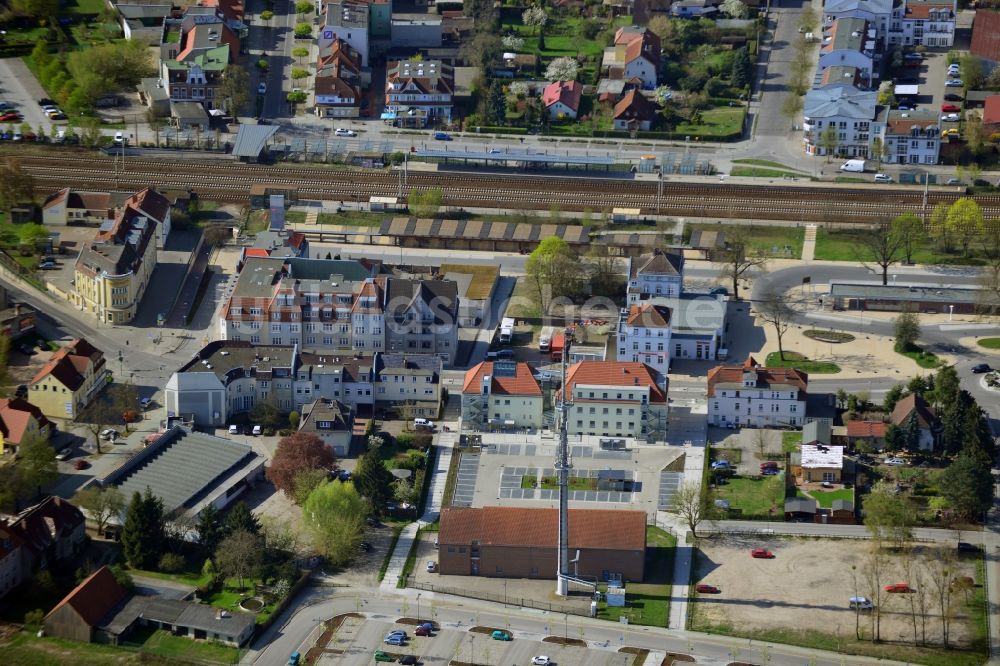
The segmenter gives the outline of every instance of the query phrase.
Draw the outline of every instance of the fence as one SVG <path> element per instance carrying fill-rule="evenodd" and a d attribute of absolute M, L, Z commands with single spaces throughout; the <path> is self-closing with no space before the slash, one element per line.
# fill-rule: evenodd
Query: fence
<path fill-rule="evenodd" d="M 433 592 L 506 604 L 548 611 L 589 617 L 589 608 L 568 606 L 501 594 L 494 594 L 472 590 L 454 588 L 425 583 L 407 581 L 407 587 Z"/>

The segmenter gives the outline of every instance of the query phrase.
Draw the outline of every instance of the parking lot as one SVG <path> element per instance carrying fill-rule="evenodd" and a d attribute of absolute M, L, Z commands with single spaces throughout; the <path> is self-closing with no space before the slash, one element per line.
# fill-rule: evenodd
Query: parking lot
<path fill-rule="evenodd" d="M 67 121 L 53 121 L 44 115 L 36 100 L 46 96 L 45 92 L 20 58 L 0 59 L 0 99 L 10 105 L 23 116 L 23 122 L 27 122 L 35 131 L 40 127 L 45 129 L 47 134 L 52 125 L 62 125 Z"/>
<path fill-rule="evenodd" d="M 331 638 L 319 659 L 319 664 L 346 666 L 369 666 L 374 663 L 374 652 L 381 650 L 396 662 L 404 655 L 411 655 L 417 659 L 417 663 L 432 666 L 442 666 L 452 661 L 488 666 L 528 666 L 534 656 L 548 656 L 554 666 L 631 666 L 635 655 L 543 642 L 536 637 L 520 637 L 513 631 L 513 641 L 493 640 L 484 628 L 474 631 L 461 627 L 451 628 L 443 627 L 431 637 L 414 636 L 414 625 L 400 623 L 385 619 L 347 617 Z M 407 631 L 408 639 L 403 646 L 384 645 L 383 638 L 392 630 Z M 428 605 L 424 605 L 422 619 L 434 612 Z"/>
<path fill-rule="evenodd" d="M 847 606 L 850 596 L 873 596 L 864 582 L 866 544 L 852 539 L 766 539 L 734 535 L 701 541 L 695 562 L 693 582 L 717 586 L 720 594 L 699 594 L 691 602 L 696 617 L 691 629 L 705 630 L 718 625 L 737 627 L 744 631 L 796 628 L 800 630 L 853 636 L 856 612 Z M 881 637 L 889 641 L 910 641 L 913 631 L 908 594 L 882 594 Z M 967 610 L 956 595 L 956 616 L 951 627 L 952 640 L 959 644 L 967 643 L 973 634 Z M 908 580 L 903 571 L 903 557 L 891 554 L 885 574 L 880 578 L 880 585 L 905 582 L 917 587 L 915 580 Z M 930 600 L 926 635 L 932 640 L 940 640 L 940 615 Z M 972 560 L 960 560 L 950 576 L 976 576 Z M 750 550 L 759 546 L 773 551 L 775 559 L 751 559 Z M 914 550 L 920 557 L 935 558 L 936 547 L 918 546 Z M 933 600 L 933 584 L 927 579 L 923 585 Z M 866 616 L 862 618 L 862 627 L 868 630 L 870 619 Z"/>

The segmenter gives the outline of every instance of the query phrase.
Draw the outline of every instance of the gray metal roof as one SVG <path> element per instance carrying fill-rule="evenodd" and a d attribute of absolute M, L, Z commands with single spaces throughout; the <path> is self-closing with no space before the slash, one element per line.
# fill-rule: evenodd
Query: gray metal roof
<path fill-rule="evenodd" d="M 876 114 L 877 91 L 863 91 L 852 87 L 840 86 L 828 86 L 821 88 L 813 88 L 806 95 L 803 115 L 809 119 L 840 117 L 856 119 L 873 120 Z"/>
<path fill-rule="evenodd" d="M 719 297 L 703 294 L 685 292 L 676 298 L 660 296 L 655 296 L 647 301 L 654 305 L 663 305 L 671 309 L 671 325 L 674 336 L 694 335 L 698 336 L 713 335 L 724 327 L 727 307 L 726 301 Z"/>
<path fill-rule="evenodd" d="M 271 125 L 255 125 L 241 124 L 239 128 L 232 152 L 233 156 L 240 157 L 255 158 L 259 156 L 264 147 L 266 142 L 277 132 L 278 127 Z"/>
<path fill-rule="evenodd" d="M 833 14 L 845 12 L 858 11 L 869 12 L 876 15 L 882 14 L 887 15 L 891 13 L 893 4 L 893 0 L 826 0 L 823 6 L 823 10 L 824 14 Z"/>
<path fill-rule="evenodd" d="M 831 282 L 830 287 L 830 295 L 834 298 L 859 298 L 897 301 L 974 304 L 980 301 L 981 290 L 974 287 L 944 287 L 908 285 L 887 285 Z"/>
<path fill-rule="evenodd" d="M 816 513 L 817 504 L 816 499 L 796 497 L 786 499 L 784 509 L 786 513 Z"/>

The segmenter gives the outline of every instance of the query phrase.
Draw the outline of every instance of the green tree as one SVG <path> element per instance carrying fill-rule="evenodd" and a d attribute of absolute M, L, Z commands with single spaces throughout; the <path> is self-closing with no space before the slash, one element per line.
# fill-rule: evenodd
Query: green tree
<path fill-rule="evenodd" d="M 963 197 L 952 204 L 948 211 L 947 218 L 947 224 L 951 233 L 961 246 L 964 256 L 968 256 L 968 251 L 972 241 L 982 233 L 984 228 L 984 222 L 982 213 L 977 203 L 971 198 Z"/>
<path fill-rule="evenodd" d="M 948 222 L 949 204 L 942 202 L 935 205 L 931 213 L 929 220 L 929 235 L 934 241 L 938 249 L 944 252 L 951 252 L 954 246 L 954 242 Z"/>
<path fill-rule="evenodd" d="M 238 117 L 241 110 L 245 109 L 248 103 L 250 94 L 250 77 L 246 69 L 235 63 L 226 66 L 219 89 L 218 94 L 224 101 L 226 110 L 238 123 Z"/>
<path fill-rule="evenodd" d="M 939 486 L 943 495 L 951 508 L 959 517 L 968 520 L 981 519 L 993 504 L 993 478 L 988 463 L 984 464 L 972 456 L 963 453 L 942 473 Z"/>
<path fill-rule="evenodd" d="M 302 47 L 296 47 L 292 49 L 292 54 L 297 60 L 301 64 L 304 58 L 308 57 L 310 52 L 308 48 Z"/>
<path fill-rule="evenodd" d="M 97 533 L 102 535 L 108 522 L 114 518 L 120 521 L 122 513 L 125 509 L 125 498 L 117 488 L 112 486 L 104 487 L 97 485 L 91 485 L 80 490 L 74 495 L 73 502 L 79 507 L 87 512 L 90 518 L 94 521 Z"/>
<path fill-rule="evenodd" d="M 265 10 L 260 13 L 260 19 L 266 22 L 269 27 L 272 20 L 274 15 L 272 10 Z"/>
<path fill-rule="evenodd" d="M 443 199 L 443 193 L 441 188 L 428 188 L 422 191 L 415 188 L 410 191 L 408 202 L 408 207 L 413 214 L 419 218 L 430 218 L 436 215 L 440 209 Z"/>
<path fill-rule="evenodd" d="M 897 402 L 904 396 L 906 391 L 904 386 L 901 384 L 896 384 L 886 391 L 883 402 L 883 407 L 886 412 L 892 412 Z"/>
<path fill-rule="evenodd" d="M 968 90 L 974 90 L 980 87 L 985 77 L 985 69 L 983 61 L 979 57 L 969 54 L 962 56 L 959 62 L 959 66 L 962 80 L 964 87 Z"/>
<path fill-rule="evenodd" d="M 481 29 L 477 24 L 477 31 L 471 39 L 464 40 L 459 51 L 460 56 L 472 66 L 478 67 L 484 79 L 489 80 L 492 76 L 503 50 L 503 46 L 500 36 L 492 32 Z"/>
<path fill-rule="evenodd" d="M 294 489 L 292 497 L 294 501 L 297 505 L 302 506 L 308 498 L 312 491 L 322 483 L 329 479 L 329 472 L 322 469 L 303 469 L 294 477 Z"/>
<path fill-rule="evenodd" d="M 308 23 L 298 23 L 294 28 L 294 37 L 301 39 L 310 38 L 312 31 L 312 26 Z"/>
<path fill-rule="evenodd" d="M 155 566 L 161 556 L 165 542 L 164 513 L 162 500 L 152 494 L 151 490 L 147 487 L 143 495 L 135 492 L 127 509 L 121 535 L 121 542 L 126 560 L 133 569 L 149 569 Z"/>
<path fill-rule="evenodd" d="M 914 347 L 916 342 L 920 335 L 920 326 L 918 316 L 913 312 L 909 312 L 902 313 L 895 318 L 894 325 L 895 349 L 899 352 L 903 352 L 908 351 Z"/>
<path fill-rule="evenodd" d="M 886 449 L 890 451 L 899 451 L 906 448 L 906 438 L 902 430 L 894 424 L 889 424 L 886 429 L 885 439 L 886 445 Z"/>
<path fill-rule="evenodd" d="M 493 125 L 501 126 L 506 123 L 506 101 L 501 81 L 495 80 L 490 84 L 486 105 L 489 121 Z"/>
<path fill-rule="evenodd" d="M 10 512 L 14 512 L 18 507 L 19 501 L 27 490 L 19 469 L 16 465 L 8 465 L 4 466 L 0 466 L 0 510 Z"/>
<path fill-rule="evenodd" d="M 303 508 L 303 517 L 317 547 L 331 565 L 340 566 L 349 562 L 357 551 L 360 543 L 367 513 L 365 502 L 359 494 L 353 482 L 333 482 L 327 481 L 315 488 L 309 496 Z"/>
<path fill-rule="evenodd" d="M 259 535 L 243 529 L 236 529 L 220 543 L 215 555 L 216 566 L 224 577 L 237 579 L 239 590 L 245 589 L 245 582 L 261 561 L 262 555 L 262 544 Z"/>
<path fill-rule="evenodd" d="M 550 236 L 542 241 L 530 254 L 525 265 L 525 272 L 535 288 L 539 304 L 543 311 L 547 311 L 552 299 L 573 293 L 580 274 L 578 257 L 566 241 L 558 237 Z"/>
<path fill-rule="evenodd" d="M 226 517 L 225 524 L 226 532 L 230 534 L 240 530 L 246 531 L 252 534 L 259 534 L 261 529 L 259 521 L 253 514 L 244 501 L 240 501 L 232 507 Z"/>
<path fill-rule="evenodd" d="M 217 509 L 212 502 L 203 508 L 198 514 L 195 528 L 197 532 L 199 543 L 203 551 L 207 556 L 211 557 L 216 550 L 220 542 L 224 536 L 224 529 Z"/>
<path fill-rule="evenodd" d="M 871 148 L 869 152 L 869 158 L 873 158 L 877 160 L 878 169 L 880 168 L 883 161 L 891 156 L 891 149 L 889 145 L 884 142 L 880 137 L 875 137 L 872 141 Z"/>
<path fill-rule="evenodd" d="M 913 253 L 919 248 L 924 239 L 924 231 L 923 222 L 916 214 L 907 212 L 900 215 L 892 221 L 892 231 L 900 239 L 900 247 L 906 264 L 913 264 Z"/>
<path fill-rule="evenodd" d="M 308 0 L 297 0 L 295 3 L 295 9 L 298 14 L 304 15 L 314 11 L 315 5 Z"/>
<path fill-rule="evenodd" d="M 24 436 L 18 448 L 18 464 L 21 476 L 26 486 L 40 493 L 42 488 L 51 484 L 58 478 L 57 462 L 55 458 L 55 451 L 46 439 L 37 433 L 32 433 Z"/>
<path fill-rule="evenodd" d="M 873 537 L 880 542 L 889 542 L 896 547 L 902 547 L 912 539 L 913 512 L 907 493 L 897 493 L 894 484 L 886 481 L 879 481 L 874 486 L 868 496 L 863 499 L 864 524 Z"/>
<path fill-rule="evenodd" d="M 837 129 L 833 124 L 828 124 L 821 132 L 819 136 L 819 144 L 826 156 L 827 163 L 830 163 L 830 158 L 836 151 L 839 145 L 839 141 Z"/>
<path fill-rule="evenodd" d="M 34 193 L 34 179 L 31 175 L 24 171 L 19 161 L 15 158 L 7 157 L 0 166 L 0 207 L 9 213 L 11 208 L 18 203 L 32 200 Z"/>
<path fill-rule="evenodd" d="M 37 18 L 53 19 L 58 16 L 59 8 L 59 4 L 58 0 L 9 0 L 10 12 L 17 16 Z"/>
<path fill-rule="evenodd" d="M 788 304 L 787 298 L 784 292 L 773 288 L 768 288 L 756 304 L 757 313 L 763 323 L 768 324 L 774 327 L 779 349 L 779 357 L 784 361 L 783 337 L 792 324 L 794 312 Z"/>
<path fill-rule="evenodd" d="M 906 421 L 903 428 L 904 443 L 907 450 L 913 452 L 919 451 L 920 447 L 920 440 L 921 432 L 916 410 L 913 410 Z"/>
<path fill-rule="evenodd" d="M 747 48 L 743 47 L 736 51 L 733 61 L 732 72 L 731 77 L 733 86 L 741 89 L 750 84 L 752 73 L 752 65 Z"/>
<path fill-rule="evenodd" d="M 301 417 L 298 411 L 293 411 L 289 412 L 288 419 L 290 428 L 297 429 L 299 425 Z"/>
<path fill-rule="evenodd" d="M 377 448 L 371 448 L 359 458 L 353 477 L 357 490 L 369 503 L 374 513 L 381 513 L 390 496 L 393 478 L 383 463 Z"/>
<path fill-rule="evenodd" d="M 303 79 L 308 78 L 310 74 L 307 69 L 296 67 L 292 69 L 291 76 L 292 79 L 297 81 Z"/>

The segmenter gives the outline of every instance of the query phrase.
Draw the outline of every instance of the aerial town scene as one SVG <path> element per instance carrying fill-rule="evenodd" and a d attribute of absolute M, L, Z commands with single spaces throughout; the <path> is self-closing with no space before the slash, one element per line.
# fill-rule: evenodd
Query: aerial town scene
<path fill-rule="evenodd" d="M 15 666 L 197 665 L 296 666 L 835 666 L 1000 664 L 1000 0 L 0 0 L 0 664 Z"/>

